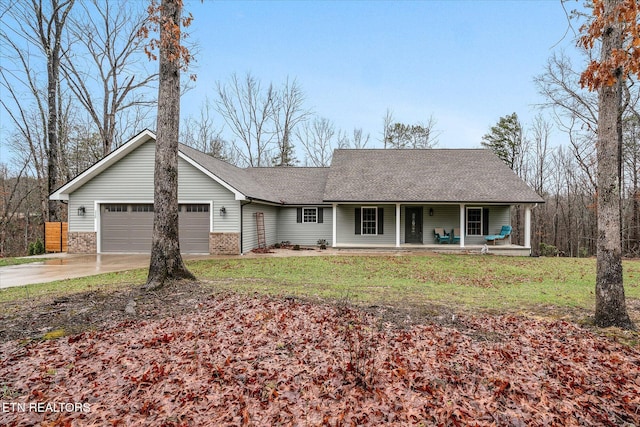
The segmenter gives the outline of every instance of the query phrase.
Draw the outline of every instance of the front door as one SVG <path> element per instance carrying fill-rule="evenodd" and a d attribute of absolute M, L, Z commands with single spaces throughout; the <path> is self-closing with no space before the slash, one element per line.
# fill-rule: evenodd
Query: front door
<path fill-rule="evenodd" d="M 423 225 L 423 211 L 422 207 L 405 207 L 405 243 L 414 243 L 423 244 L 423 237 L 422 233 Z"/>

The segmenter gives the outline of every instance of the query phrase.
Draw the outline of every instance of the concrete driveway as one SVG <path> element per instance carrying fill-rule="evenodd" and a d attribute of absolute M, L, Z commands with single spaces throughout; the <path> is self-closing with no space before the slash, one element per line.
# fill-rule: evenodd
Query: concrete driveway
<path fill-rule="evenodd" d="M 148 268 L 150 258 L 148 254 L 110 254 L 88 255 L 62 253 L 40 256 L 36 258 L 46 258 L 46 261 L 42 262 L 23 264 L 14 266 L 0 267 L 0 289 L 31 284 L 49 282 L 71 278 L 83 277 L 110 272 L 123 271 L 140 268 Z M 306 256 L 363 255 L 378 255 L 382 254 L 397 255 L 412 253 L 431 253 L 431 252 L 403 250 L 399 251 L 350 249 L 339 249 L 330 248 L 321 251 L 316 250 L 292 251 L 288 249 L 275 249 L 267 254 L 253 254 L 221 256 L 201 254 L 183 254 L 183 260 L 223 258 L 253 258 L 276 257 Z"/>
<path fill-rule="evenodd" d="M 0 267 L 0 289 L 17 286 L 88 276 L 111 272 L 123 271 L 140 268 L 147 268 L 149 264 L 149 255 L 139 254 L 110 254 L 88 255 L 56 254 L 43 262 L 31 263 L 4 267 Z M 185 255 L 184 259 L 210 258 L 210 256 L 191 256 Z"/>

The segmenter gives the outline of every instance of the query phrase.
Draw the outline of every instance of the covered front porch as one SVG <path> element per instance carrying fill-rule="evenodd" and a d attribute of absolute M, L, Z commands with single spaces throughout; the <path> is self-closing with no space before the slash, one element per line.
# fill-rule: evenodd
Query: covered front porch
<path fill-rule="evenodd" d="M 530 204 L 525 205 L 523 245 L 514 245 L 511 241 L 511 236 L 491 242 L 484 240 L 487 235 L 498 234 L 503 226 L 511 224 L 511 210 L 513 206 L 508 204 L 468 203 L 406 203 L 384 204 L 333 203 L 333 247 L 348 249 L 364 248 L 373 249 L 424 250 L 442 252 L 480 252 L 486 246 L 490 254 L 530 255 L 531 209 L 536 205 Z M 450 238 L 437 238 L 435 230 L 446 233 Z"/>

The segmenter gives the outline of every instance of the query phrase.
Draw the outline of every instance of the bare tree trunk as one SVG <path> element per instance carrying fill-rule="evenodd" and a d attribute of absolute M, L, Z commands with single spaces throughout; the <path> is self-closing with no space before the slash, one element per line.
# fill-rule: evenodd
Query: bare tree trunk
<path fill-rule="evenodd" d="M 276 93 L 271 83 L 265 92 L 262 92 L 260 81 L 248 73 L 243 82 L 234 73 L 227 85 L 217 81 L 217 92 L 216 109 L 221 114 L 228 125 L 232 133 L 241 140 L 245 147 L 236 147 L 237 152 L 245 166 L 257 167 L 264 166 L 270 163 L 271 157 L 271 150 L 275 134 L 273 127 L 273 116 Z"/>
<path fill-rule="evenodd" d="M 143 54 L 143 39 L 137 35 L 147 18 L 145 11 L 135 2 L 120 2 L 112 0 L 86 0 L 81 3 L 82 12 L 71 20 L 69 27 L 70 34 L 76 41 L 73 50 L 66 51 L 62 59 L 61 68 L 72 92 L 85 109 L 101 136 L 102 155 L 107 156 L 116 145 L 118 122 L 124 122 L 125 113 L 132 108 L 150 109 L 155 104 L 155 100 L 145 100 L 141 93 L 157 78 L 157 73 L 148 73 L 141 65 L 138 56 Z M 139 124 L 129 122 L 129 128 L 136 128 Z M 87 62 L 80 62 L 78 58 L 86 58 Z"/>
<path fill-rule="evenodd" d="M 188 271 L 181 257 L 179 241 L 178 194 L 178 145 L 180 110 L 180 70 L 179 55 L 171 50 L 172 44 L 164 43 L 165 38 L 174 36 L 167 31 L 165 25 L 161 25 L 160 36 L 159 84 L 157 126 L 157 137 L 155 149 L 154 200 L 154 219 L 150 265 L 145 289 L 150 290 L 158 289 L 170 281 L 184 279 L 195 279 L 192 273 Z M 162 22 L 172 22 L 179 28 L 181 14 L 181 2 L 173 0 L 163 0 L 161 7 Z"/>
<path fill-rule="evenodd" d="M 47 65 L 47 163 L 48 176 L 47 181 L 47 190 L 50 195 L 58 186 L 60 169 L 59 128 L 59 106 L 58 102 L 59 88 L 60 61 L 62 53 L 62 44 L 63 33 L 67 18 L 76 0 L 52 0 L 50 4 L 51 10 L 51 16 L 47 17 L 42 2 L 31 1 L 31 6 L 37 22 L 31 24 L 31 28 L 35 30 L 36 37 L 46 57 Z M 48 221 L 60 221 L 62 207 L 58 201 L 48 200 Z"/>
<path fill-rule="evenodd" d="M 633 189 L 632 212 L 632 227 L 630 247 L 632 253 L 637 255 L 640 250 L 640 190 L 638 184 L 638 175 L 636 172 L 633 177 Z M 637 159 L 634 159 L 636 163 L 637 166 Z"/>
<path fill-rule="evenodd" d="M 10 119 L 16 129 L 10 139 L 12 146 L 21 159 L 31 164 L 36 180 L 41 202 L 39 211 L 42 221 L 48 221 L 49 204 L 47 186 L 47 153 L 48 149 L 47 130 L 48 123 L 47 100 L 48 93 L 42 93 L 30 59 L 30 52 L 33 47 L 39 48 L 44 52 L 48 51 L 38 35 L 40 28 L 51 27 L 47 24 L 38 25 L 38 20 L 44 18 L 44 13 L 38 13 L 38 9 L 34 9 L 33 4 L 25 3 L 21 8 L 16 5 L 7 9 L 15 22 L 20 23 L 16 28 L 8 28 L 9 31 L 1 31 L 0 35 L 7 61 L 13 56 L 13 65 L 8 67 L 0 67 L 1 87 L 0 105 L 6 111 L 5 120 Z M 23 85 L 16 84 L 15 73 L 22 75 L 17 81 L 22 81 Z M 27 34 L 31 37 L 21 37 Z"/>
<path fill-rule="evenodd" d="M 393 112 L 388 107 L 383 118 L 383 129 L 382 136 L 383 148 L 386 149 L 388 148 L 387 145 L 390 141 L 390 133 L 394 120 L 393 116 Z"/>
<path fill-rule="evenodd" d="M 335 132 L 335 128 L 333 124 L 328 118 L 316 117 L 310 122 L 305 122 L 301 129 L 296 129 L 296 136 L 303 148 L 305 153 L 305 165 L 317 167 L 327 167 L 330 165 L 332 156 L 332 145 Z"/>
<path fill-rule="evenodd" d="M 291 83 L 288 78 L 281 90 L 277 92 L 273 104 L 272 102 L 274 129 L 276 135 L 278 147 L 278 154 L 273 160 L 273 166 L 294 166 L 298 161 L 295 157 L 293 138 L 294 132 L 297 125 L 306 121 L 310 113 L 303 108 L 304 99 L 304 95 L 295 78 Z"/>
<path fill-rule="evenodd" d="M 48 99 L 48 114 L 47 137 L 48 141 L 47 152 L 47 159 L 48 183 L 47 188 L 49 193 L 53 192 L 57 187 L 59 166 L 58 127 L 57 90 L 58 82 L 59 58 L 51 58 L 47 63 L 48 85 L 47 97 Z M 48 217 L 49 221 L 59 221 L 58 208 L 58 202 L 54 200 L 48 200 Z"/>
<path fill-rule="evenodd" d="M 635 326 L 629 317 L 626 308 L 623 281 L 623 275 L 621 251 L 621 212 L 620 208 L 621 190 L 621 149 L 622 143 L 621 98 L 622 69 L 618 68 L 615 72 L 616 83 L 610 86 L 604 85 L 599 92 L 598 136 L 597 147 L 597 230 L 597 266 L 595 324 L 601 327 L 616 326 L 627 329 L 635 329 Z M 621 25 L 614 19 L 612 24 L 602 33 L 601 61 L 611 58 L 613 51 L 622 47 Z M 609 0 L 605 3 L 605 14 L 611 14 L 620 0 Z"/>
<path fill-rule="evenodd" d="M 627 166 L 631 188 L 629 192 L 629 198 L 630 210 L 629 214 L 628 239 L 626 249 L 628 256 L 637 256 L 640 252 L 640 113 L 633 104 L 630 109 L 632 115 L 629 119 L 625 120 L 623 126 L 626 136 L 625 148 L 623 156 L 625 165 Z"/>
<path fill-rule="evenodd" d="M 628 153 L 628 164 L 630 169 L 632 188 L 630 192 L 631 198 L 631 212 L 629 224 L 630 229 L 629 236 L 628 253 L 637 256 L 640 250 L 640 190 L 639 186 L 640 164 L 639 154 L 638 150 L 640 147 L 638 139 L 638 135 L 634 132 L 633 136 L 633 140 L 630 144 L 630 153 Z"/>

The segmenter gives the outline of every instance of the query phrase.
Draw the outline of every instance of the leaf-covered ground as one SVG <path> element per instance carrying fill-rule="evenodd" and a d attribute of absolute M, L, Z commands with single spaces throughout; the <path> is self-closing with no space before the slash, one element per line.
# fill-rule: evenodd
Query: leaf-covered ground
<path fill-rule="evenodd" d="M 640 425 L 640 349 L 612 341 L 571 323 L 505 315 L 457 316 L 448 323 L 407 324 L 387 323 L 380 317 L 343 305 L 311 303 L 295 299 L 214 294 L 200 301 L 192 311 L 163 318 L 123 322 L 105 329 L 53 340 L 24 343 L 13 339 L 0 345 L 0 425 L 196 426 L 209 425 L 302 426 L 399 425 L 599 425 Z M 45 412 L 8 410 L 8 405 L 60 402 L 85 404 L 82 411 Z"/>

